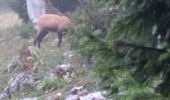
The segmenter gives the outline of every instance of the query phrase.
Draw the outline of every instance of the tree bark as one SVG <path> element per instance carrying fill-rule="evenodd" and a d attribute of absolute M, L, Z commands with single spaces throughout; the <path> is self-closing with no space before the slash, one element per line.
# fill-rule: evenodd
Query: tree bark
<path fill-rule="evenodd" d="M 36 24 L 39 16 L 46 13 L 46 1 L 44 0 L 27 0 L 27 10 L 29 18 L 34 24 Z"/>

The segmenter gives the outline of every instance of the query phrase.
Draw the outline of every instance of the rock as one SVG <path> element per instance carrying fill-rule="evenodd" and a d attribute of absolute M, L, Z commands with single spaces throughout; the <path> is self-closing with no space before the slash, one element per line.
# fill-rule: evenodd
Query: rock
<path fill-rule="evenodd" d="M 83 86 L 79 86 L 81 87 L 76 87 L 72 88 L 70 92 L 74 95 L 82 96 L 87 94 L 89 92 L 85 89 L 84 88 Z"/>
<path fill-rule="evenodd" d="M 71 95 L 70 93 L 69 97 L 68 95 L 65 100 L 106 100 L 106 92 L 104 91 L 105 92 L 100 92 L 88 93 L 88 91 L 82 86 L 78 86 L 80 87 L 75 87 L 70 90 Z"/>
<path fill-rule="evenodd" d="M 32 98 L 24 98 L 20 100 L 38 100 L 38 98 L 36 97 Z"/>
<path fill-rule="evenodd" d="M 79 100 L 79 99 L 78 95 L 71 95 L 67 96 L 65 100 Z"/>
<path fill-rule="evenodd" d="M 64 55 L 65 56 L 69 58 L 72 58 L 75 54 L 73 52 L 69 51 L 67 52 L 65 52 Z"/>
<path fill-rule="evenodd" d="M 23 88 L 25 84 L 29 84 L 29 85 L 33 86 L 34 82 L 34 79 L 33 74 L 27 73 L 26 72 L 18 74 L 15 78 L 10 79 L 9 84 L 8 82 L 8 86 L 7 86 L 2 94 L 0 94 L 0 100 L 3 100 L 3 98 L 11 97 L 13 94 L 17 92 Z"/>
<path fill-rule="evenodd" d="M 62 93 L 57 93 L 54 95 L 50 96 L 44 100 L 59 100 L 59 99 L 62 95 Z"/>
<path fill-rule="evenodd" d="M 63 65 L 59 65 L 52 69 L 48 72 L 48 79 L 52 80 L 57 78 L 58 77 L 59 77 L 63 78 L 68 79 L 68 77 L 71 77 L 72 69 L 71 65 L 69 64 L 61 64 Z"/>
<path fill-rule="evenodd" d="M 91 93 L 89 94 L 84 96 L 80 96 L 80 100 L 106 100 L 105 94 L 102 92 L 93 92 L 95 93 Z"/>
<path fill-rule="evenodd" d="M 56 93 L 57 96 L 62 96 L 62 93 Z"/>
<path fill-rule="evenodd" d="M 79 86 L 81 87 L 76 87 L 72 88 L 70 92 L 74 95 L 78 94 L 79 91 L 82 91 L 83 87 L 84 86 Z"/>
<path fill-rule="evenodd" d="M 52 41 L 51 46 L 57 46 L 59 40 L 57 39 L 56 39 Z"/>

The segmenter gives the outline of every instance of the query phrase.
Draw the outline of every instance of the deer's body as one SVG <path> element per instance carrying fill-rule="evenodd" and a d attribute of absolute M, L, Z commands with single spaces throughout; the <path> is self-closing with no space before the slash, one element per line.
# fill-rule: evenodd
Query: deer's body
<path fill-rule="evenodd" d="M 63 32 L 71 27 L 71 23 L 70 19 L 66 16 L 62 16 L 54 14 L 43 14 L 45 15 L 41 15 L 39 18 L 37 25 L 37 35 L 34 40 L 34 44 L 35 46 L 38 41 L 38 46 L 40 49 L 40 43 L 41 43 L 43 38 L 51 31 L 56 32 L 58 35 L 58 47 L 61 47 L 62 39 L 62 32 Z"/>

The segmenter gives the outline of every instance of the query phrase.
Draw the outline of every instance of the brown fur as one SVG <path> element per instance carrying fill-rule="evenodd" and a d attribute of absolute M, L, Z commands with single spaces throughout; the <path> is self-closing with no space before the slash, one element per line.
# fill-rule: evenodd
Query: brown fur
<path fill-rule="evenodd" d="M 71 27 L 71 23 L 70 19 L 66 16 L 64 16 L 53 14 L 43 14 L 45 15 L 41 15 L 39 18 L 39 20 L 37 26 L 37 35 L 34 40 L 34 44 L 35 46 L 38 41 L 38 46 L 40 49 L 40 43 L 41 43 L 43 38 L 51 31 L 56 32 L 58 35 L 58 39 L 59 39 L 58 43 L 58 47 L 61 47 L 62 39 L 62 32 L 63 32 Z"/>

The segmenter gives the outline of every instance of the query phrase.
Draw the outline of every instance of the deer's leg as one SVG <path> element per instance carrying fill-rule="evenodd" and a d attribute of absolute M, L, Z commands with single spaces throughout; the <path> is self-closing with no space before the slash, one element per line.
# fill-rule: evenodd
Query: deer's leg
<path fill-rule="evenodd" d="M 39 34 L 38 35 L 36 41 L 38 41 L 38 48 L 40 48 L 40 44 L 41 44 L 43 38 L 48 34 L 48 30 L 44 29 L 46 30 L 44 30 Z"/>
<path fill-rule="evenodd" d="M 57 46 L 60 47 L 61 47 L 62 39 L 62 32 L 58 32 L 58 42 Z"/>
<path fill-rule="evenodd" d="M 39 33 L 40 35 L 41 31 L 38 29 L 37 28 L 37 33 L 34 38 L 34 45 L 36 45 L 37 41 L 37 37 Z"/>
<path fill-rule="evenodd" d="M 37 30 L 37 32 L 34 38 L 34 45 L 36 45 L 38 40 L 38 36 L 44 32 L 45 30 L 42 29 L 38 27 Z"/>

